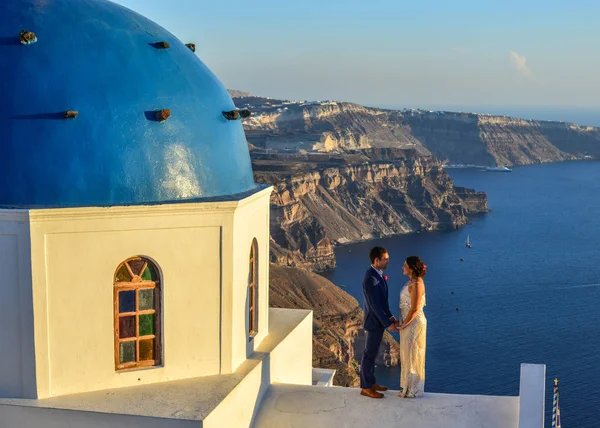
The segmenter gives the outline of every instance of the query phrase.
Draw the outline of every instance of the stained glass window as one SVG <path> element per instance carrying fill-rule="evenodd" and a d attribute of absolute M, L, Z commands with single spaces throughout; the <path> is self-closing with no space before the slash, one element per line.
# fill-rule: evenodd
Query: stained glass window
<path fill-rule="evenodd" d="M 136 360 L 136 341 L 127 341 L 125 342 L 120 342 L 119 347 L 120 353 L 119 360 L 121 364 L 130 363 L 134 363 Z"/>
<path fill-rule="evenodd" d="M 139 305 L 139 310 L 148 310 L 154 308 L 154 289 L 138 289 Z"/>
<path fill-rule="evenodd" d="M 153 281 L 157 280 L 156 270 L 154 266 L 150 264 L 149 263 L 144 271 L 143 271 L 141 276 L 143 280 L 148 281 Z"/>
<path fill-rule="evenodd" d="M 256 239 L 254 239 L 251 247 L 249 261 L 248 286 L 248 328 L 249 340 L 252 340 L 256 335 L 258 330 L 257 309 L 258 279 L 258 245 Z"/>
<path fill-rule="evenodd" d="M 139 336 L 149 336 L 154 334 L 154 314 L 144 314 L 139 316 Z"/>
<path fill-rule="evenodd" d="M 135 316 L 125 316 L 123 317 L 119 317 L 119 338 L 129 338 L 136 337 L 136 320 Z"/>
<path fill-rule="evenodd" d="M 143 361 L 153 360 L 154 358 L 154 339 L 148 339 L 144 340 L 140 340 L 140 346 L 139 344 L 140 352 L 140 360 Z"/>
<path fill-rule="evenodd" d="M 139 276 L 141 271 L 144 266 L 146 262 L 142 259 L 136 259 L 128 261 L 128 264 L 133 274 Z"/>
<path fill-rule="evenodd" d="M 119 313 L 123 313 L 134 312 L 136 311 L 135 306 L 135 290 L 127 290 L 118 292 L 119 298 Z"/>
<path fill-rule="evenodd" d="M 143 257 L 133 257 L 123 262 L 117 267 L 114 280 L 115 312 L 115 369 L 120 370 L 157 365 L 161 364 L 160 315 L 160 279 L 158 267 L 151 261 Z"/>
<path fill-rule="evenodd" d="M 128 270 L 124 263 L 119 269 L 117 272 L 115 281 L 118 282 L 127 282 L 131 281 L 131 276 L 128 271 Z"/>

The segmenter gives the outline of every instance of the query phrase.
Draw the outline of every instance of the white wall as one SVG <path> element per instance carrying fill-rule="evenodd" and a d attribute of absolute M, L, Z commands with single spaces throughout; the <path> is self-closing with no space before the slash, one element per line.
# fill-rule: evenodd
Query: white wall
<path fill-rule="evenodd" d="M 220 287 L 219 250 L 220 228 L 216 226 L 84 232 L 54 231 L 45 235 L 49 378 L 50 382 L 48 395 L 52 396 L 219 373 Z M 162 271 L 163 361 L 161 368 L 115 372 L 114 361 L 114 319 L 113 275 L 119 264 L 126 259 L 138 255 L 152 258 Z M 145 222 L 139 219 L 140 226 Z"/>
<path fill-rule="evenodd" d="M 223 360 L 222 373 L 229 373 L 235 371 L 254 351 L 268 334 L 269 312 L 268 292 L 269 286 L 269 218 L 271 189 L 269 188 L 241 202 L 236 211 L 234 217 L 232 235 L 223 237 L 223 249 L 227 248 L 230 243 L 233 256 L 229 259 L 223 258 L 224 281 L 231 280 L 231 285 L 224 283 L 223 311 L 224 317 L 232 324 L 224 327 L 224 338 L 230 335 L 231 339 L 231 347 L 230 354 L 223 351 Z M 252 341 L 248 340 L 248 280 L 250 251 L 254 238 L 258 244 L 258 332 Z M 229 318 L 224 315 L 231 310 Z M 226 274 L 231 271 L 231 278 Z M 232 295 L 226 294 L 230 289 Z M 230 343 L 227 339 L 223 343 Z"/>
<path fill-rule="evenodd" d="M 259 408 L 264 395 L 271 384 L 276 382 L 289 384 L 312 385 L 312 334 L 313 322 L 312 311 L 269 308 L 272 335 L 267 336 L 257 348 L 257 353 L 252 357 L 261 361 L 244 378 L 206 418 L 203 426 L 207 428 L 234 427 L 249 427 Z M 244 364 L 252 365 L 252 361 L 248 361 Z M 240 371 L 245 368 L 242 364 Z"/>
<path fill-rule="evenodd" d="M 18 234 L 0 234 L 0 340 L 2 344 L 0 353 L 1 357 L 0 372 L 0 397 L 22 396 L 21 373 L 21 337 L 19 317 L 19 307 L 18 252 Z"/>
<path fill-rule="evenodd" d="M 31 293 L 31 275 L 29 233 L 29 219 L 26 211 L 18 210 L 0 210 L 0 349 L 0 397 L 13 397 L 32 398 L 36 397 L 35 378 L 35 361 L 33 345 L 33 311 Z"/>
<path fill-rule="evenodd" d="M 0 319 L 6 327 L 1 330 L 0 396 L 41 398 L 223 373 L 232 373 L 261 342 L 268 333 L 268 268 L 270 187 L 237 201 L 171 204 L 148 206 L 22 210 L 0 210 L 0 250 L 7 255 L 0 260 L 3 285 L 0 289 Z M 114 299 L 113 282 L 115 271 L 120 263 L 133 256 L 143 256 L 154 260 L 162 272 L 163 357 L 161 366 L 116 372 L 114 365 Z M 259 245 L 258 334 L 250 343 L 247 338 L 247 288 L 249 251 L 254 237 Z"/>
<path fill-rule="evenodd" d="M 304 385 L 312 385 L 312 344 L 313 322 L 313 314 L 311 310 L 308 315 L 303 317 L 302 322 L 274 349 L 270 354 L 270 379 L 271 383 L 280 383 Z M 291 315 L 302 317 L 302 311 L 295 311 L 276 308 L 271 308 L 272 315 L 279 315 L 279 317 L 291 317 Z"/>
<path fill-rule="evenodd" d="M 253 235 L 258 232 L 262 255 L 266 256 L 268 249 L 268 217 L 260 219 L 260 212 L 268 216 L 269 188 L 240 201 L 125 207 L 31 210 L 31 238 L 32 284 L 34 295 L 37 393 L 39 398 L 218 374 L 222 372 L 223 358 L 231 373 L 231 351 L 234 341 L 232 325 L 234 311 L 243 312 L 246 307 L 231 304 L 240 284 L 232 279 L 243 274 L 247 282 L 248 255 L 236 250 L 239 235 L 233 230 L 234 214 L 243 220 L 244 214 L 237 214 L 241 206 L 258 206 L 250 220 Z M 116 372 L 114 365 L 114 346 L 113 281 L 115 270 L 122 261 L 133 256 L 143 256 L 154 260 L 162 272 L 163 361 L 161 366 Z M 266 324 L 266 274 L 267 258 L 261 256 L 262 271 L 261 278 L 262 323 Z M 236 341 L 243 329 L 235 328 Z"/>

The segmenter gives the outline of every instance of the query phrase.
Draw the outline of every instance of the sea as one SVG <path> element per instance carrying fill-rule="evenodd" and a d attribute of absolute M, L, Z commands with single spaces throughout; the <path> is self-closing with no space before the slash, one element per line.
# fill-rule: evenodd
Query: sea
<path fill-rule="evenodd" d="M 486 192 L 491 212 L 472 216 L 470 224 L 453 231 L 416 233 L 342 246 L 336 249 L 337 269 L 323 275 L 363 303 L 361 279 L 369 264 L 368 254 L 371 247 L 378 245 L 388 248 L 391 260 L 387 272 L 390 288 L 390 308 L 397 314 L 400 289 L 406 281 L 401 268 L 405 257 L 418 254 L 427 264 L 425 313 L 428 320 L 426 364 L 426 392 L 497 395 L 518 395 L 520 363 L 540 363 L 546 365 L 546 425 L 550 427 L 554 377 L 559 379 L 561 415 L 564 427 L 577 428 L 600 427 L 600 161 L 578 161 L 517 167 L 511 173 L 487 172 L 476 169 L 448 169 L 455 184 Z M 399 367 L 377 367 L 377 381 L 396 390 L 399 386 Z M 468 234 L 472 245 L 470 249 L 465 245 Z"/>

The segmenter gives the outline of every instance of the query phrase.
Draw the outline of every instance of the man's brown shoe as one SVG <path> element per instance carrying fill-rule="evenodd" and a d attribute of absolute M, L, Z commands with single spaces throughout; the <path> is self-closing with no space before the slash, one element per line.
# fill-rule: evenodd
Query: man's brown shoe
<path fill-rule="evenodd" d="M 373 390 L 376 391 L 387 391 L 388 389 L 388 387 L 382 386 L 378 384 L 374 384 L 372 387 Z"/>
<path fill-rule="evenodd" d="M 372 389 L 361 389 L 361 393 L 359 394 L 372 398 L 382 398 L 385 396 L 384 395 Z"/>

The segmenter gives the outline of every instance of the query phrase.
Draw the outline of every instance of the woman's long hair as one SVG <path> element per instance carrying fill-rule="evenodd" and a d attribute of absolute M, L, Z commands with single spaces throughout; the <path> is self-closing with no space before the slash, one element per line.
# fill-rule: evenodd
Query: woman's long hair
<path fill-rule="evenodd" d="M 423 262 L 418 256 L 410 256 L 406 258 L 406 262 L 407 266 L 411 269 L 415 277 L 423 277 L 426 275 L 427 267 Z"/>

